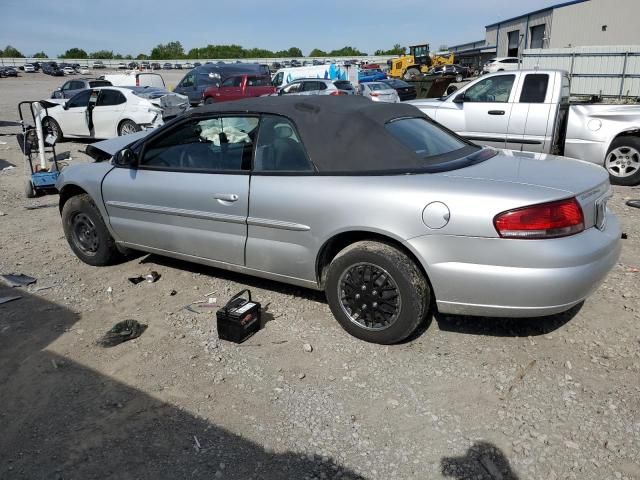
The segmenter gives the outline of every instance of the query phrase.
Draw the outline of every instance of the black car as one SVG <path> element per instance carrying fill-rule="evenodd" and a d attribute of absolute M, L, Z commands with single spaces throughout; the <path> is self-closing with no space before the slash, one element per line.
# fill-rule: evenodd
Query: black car
<path fill-rule="evenodd" d="M 164 63 L 162 68 L 165 70 L 169 70 L 173 69 L 173 65 L 171 63 L 167 62 L 165 63 Z"/>
<path fill-rule="evenodd" d="M 455 76 L 456 82 L 460 82 L 467 78 L 471 76 L 470 68 L 455 64 L 451 65 L 442 65 L 431 69 L 430 73 L 435 74 L 446 75 L 450 75 Z"/>
<path fill-rule="evenodd" d="M 180 71 L 183 67 L 181 63 L 175 63 L 173 67 L 175 69 L 179 69 Z"/>
<path fill-rule="evenodd" d="M 202 65 L 200 62 L 196 62 L 192 65 L 195 67 L 193 68 L 198 67 Z"/>
<path fill-rule="evenodd" d="M 18 77 L 18 71 L 14 68 L 10 66 L 0 66 L 0 77 Z"/>
<path fill-rule="evenodd" d="M 128 68 L 131 69 L 137 69 L 138 67 L 138 63 L 136 62 L 131 62 L 128 64 Z"/>
<path fill-rule="evenodd" d="M 390 78 L 381 80 L 379 81 L 388 85 L 396 91 L 401 101 L 414 100 L 417 96 L 416 87 L 404 81 L 397 79 Z"/>
<path fill-rule="evenodd" d="M 151 63 L 151 69 L 153 70 L 157 70 L 161 69 L 161 65 L 159 63 L 155 62 L 153 63 Z"/>

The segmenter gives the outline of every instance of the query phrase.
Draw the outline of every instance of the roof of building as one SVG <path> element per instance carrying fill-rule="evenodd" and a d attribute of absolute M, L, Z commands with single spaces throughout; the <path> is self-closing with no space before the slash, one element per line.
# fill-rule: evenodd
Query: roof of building
<path fill-rule="evenodd" d="M 573 1 L 568 1 L 537 10 L 520 15 L 487 25 L 484 27 L 488 28 L 513 21 L 521 18 L 530 16 L 536 14 L 545 12 L 551 10 L 557 9 L 568 6 L 588 1 L 590 0 L 571 0 Z"/>

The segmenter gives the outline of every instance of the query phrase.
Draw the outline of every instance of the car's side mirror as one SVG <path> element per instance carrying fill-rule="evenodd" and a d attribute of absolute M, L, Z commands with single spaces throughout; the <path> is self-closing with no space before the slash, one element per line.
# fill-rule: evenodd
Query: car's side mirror
<path fill-rule="evenodd" d="M 62 105 L 64 110 L 68 110 L 69 108 L 68 103 L 70 102 L 66 102 Z"/>
<path fill-rule="evenodd" d="M 463 104 L 465 100 L 465 96 L 464 91 L 463 93 L 458 95 L 454 98 L 452 99 L 453 103 L 462 104 Z"/>
<path fill-rule="evenodd" d="M 117 152 L 113 157 L 113 163 L 114 165 L 123 167 L 128 166 L 133 166 L 137 164 L 137 157 L 135 153 L 129 148 L 125 148 Z"/>

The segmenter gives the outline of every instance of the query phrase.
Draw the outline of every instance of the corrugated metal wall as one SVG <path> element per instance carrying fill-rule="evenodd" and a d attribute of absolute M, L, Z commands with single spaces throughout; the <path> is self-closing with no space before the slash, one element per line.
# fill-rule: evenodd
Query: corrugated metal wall
<path fill-rule="evenodd" d="M 640 17 L 640 0 L 591 0 L 586 2 L 555 9 L 553 15 L 554 29 L 548 46 L 552 48 L 563 48 L 575 46 L 604 45 L 617 45 L 640 44 L 640 30 L 637 25 Z"/>
<path fill-rule="evenodd" d="M 533 49 L 525 50 L 523 56 L 523 68 L 560 69 L 568 71 L 572 78 L 571 94 L 576 95 L 599 95 L 619 97 L 624 96 L 640 97 L 640 45 L 622 46 L 600 46 L 546 49 Z"/>

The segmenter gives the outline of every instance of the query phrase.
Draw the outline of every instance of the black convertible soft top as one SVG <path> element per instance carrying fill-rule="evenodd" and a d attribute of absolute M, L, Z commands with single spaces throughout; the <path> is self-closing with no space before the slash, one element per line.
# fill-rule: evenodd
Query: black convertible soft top
<path fill-rule="evenodd" d="M 203 106 L 186 112 L 182 118 L 209 115 L 214 112 L 229 113 L 273 114 L 285 116 L 293 121 L 312 161 L 321 173 L 373 172 L 378 171 L 398 171 L 411 172 L 429 170 L 425 160 L 400 142 L 385 129 L 385 124 L 392 120 L 402 118 L 429 118 L 415 107 L 407 104 L 376 103 L 359 96 L 295 96 L 291 95 L 253 98 Z M 457 157 L 477 151 L 477 147 L 470 147 L 470 152 L 460 152 Z"/>

